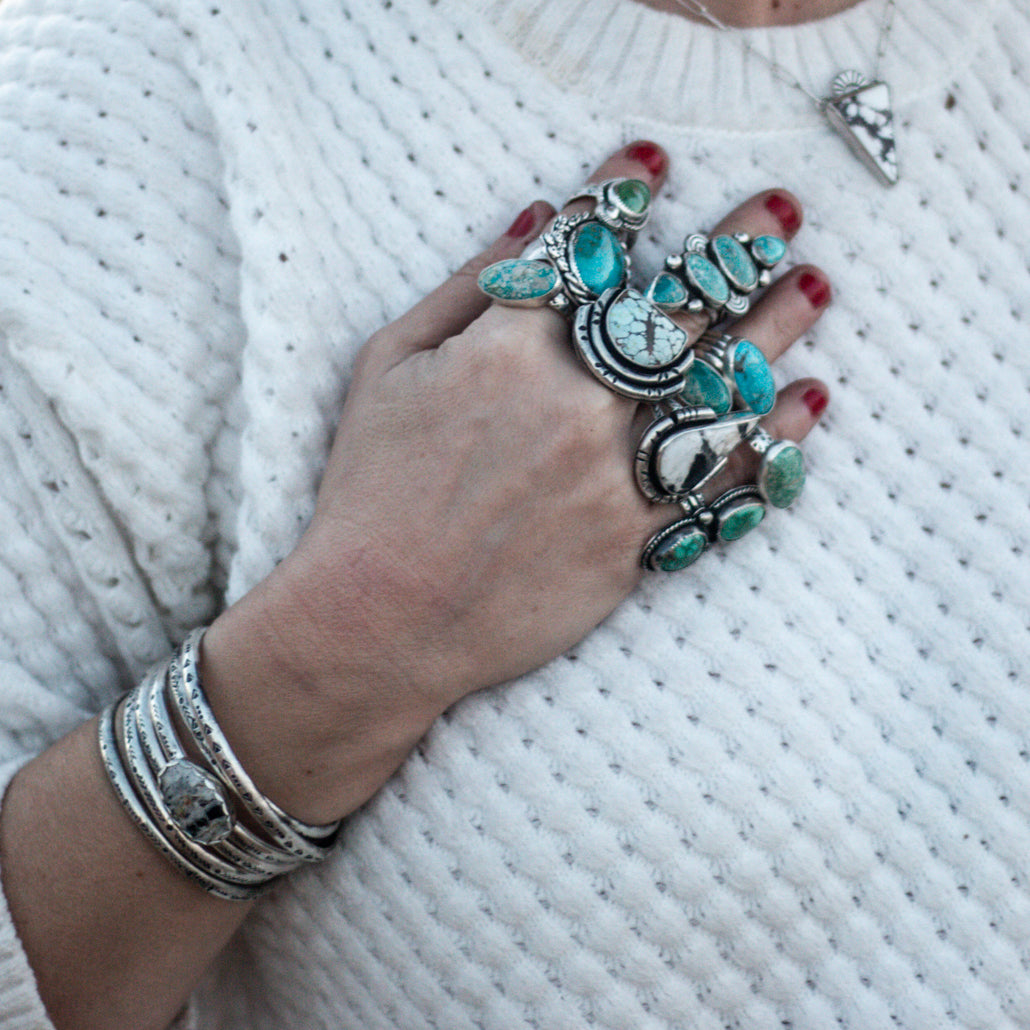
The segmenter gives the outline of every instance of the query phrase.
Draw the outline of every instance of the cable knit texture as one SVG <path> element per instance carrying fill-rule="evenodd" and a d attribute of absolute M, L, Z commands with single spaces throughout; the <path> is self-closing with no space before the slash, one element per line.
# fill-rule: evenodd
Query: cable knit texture
<path fill-rule="evenodd" d="M 467 699 L 444 717 L 388 786 L 352 820 L 332 860 L 283 882 L 255 911 L 194 1001 L 191 1019 L 199 1030 L 511 1028 L 905 1030 L 1030 1028 L 1030 463 L 1026 459 L 1030 381 L 1029 10 L 1026 0 L 902 0 L 880 71 L 893 85 L 903 180 L 887 192 L 854 161 L 805 96 L 781 83 L 731 35 L 624 0 L 181 0 L 4 0 L 0 7 L 0 639 L 3 777 L 132 681 L 184 631 L 251 587 L 292 547 L 307 520 L 354 355 L 362 342 L 498 233 L 536 195 L 558 203 L 609 150 L 644 134 L 666 145 L 675 164 L 635 258 L 643 271 L 751 192 L 779 182 L 803 197 L 808 217 L 790 256 L 825 268 L 837 298 L 817 327 L 777 365 L 780 381 L 811 373 L 832 384 L 835 399 L 806 446 L 810 485 L 794 509 L 679 576 L 652 576 L 581 646 L 520 682 Z M 871 71 L 883 6 L 868 0 L 830 20 L 744 36 L 819 93 L 843 66 Z M 0 915 L 0 1029 L 47 1026 L 8 916 Z"/>

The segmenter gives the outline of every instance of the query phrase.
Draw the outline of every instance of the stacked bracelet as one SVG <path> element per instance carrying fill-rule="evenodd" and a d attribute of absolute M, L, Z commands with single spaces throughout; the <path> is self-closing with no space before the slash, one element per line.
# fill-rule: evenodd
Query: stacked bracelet
<path fill-rule="evenodd" d="M 210 893 L 228 900 L 247 900 L 260 894 L 271 881 L 304 863 L 323 860 L 337 837 L 340 822 L 316 826 L 291 817 L 258 790 L 240 763 L 218 725 L 202 687 L 197 670 L 197 653 L 203 630 L 192 632 L 171 660 L 147 675 L 141 684 L 102 712 L 99 722 L 99 744 L 103 763 L 118 799 L 142 832 L 175 867 Z M 176 728 L 180 725 L 201 762 L 190 759 Z"/>

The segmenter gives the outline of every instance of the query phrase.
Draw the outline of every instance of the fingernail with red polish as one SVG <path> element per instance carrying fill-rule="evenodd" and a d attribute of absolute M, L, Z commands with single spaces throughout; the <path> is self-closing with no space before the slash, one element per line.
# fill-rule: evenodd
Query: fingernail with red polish
<path fill-rule="evenodd" d="M 831 294 L 829 285 L 819 277 L 809 272 L 805 272 L 798 278 L 798 287 L 806 296 L 814 308 L 821 308 L 829 302 Z"/>
<path fill-rule="evenodd" d="M 666 158 L 662 150 L 654 144 L 649 142 L 639 142 L 630 147 L 626 152 L 627 157 L 644 165 L 652 176 L 658 177 L 664 170 L 666 165 Z"/>
<path fill-rule="evenodd" d="M 521 212 L 516 218 L 504 235 L 514 238 L 519 238 L 528 234 L 533 227 L 536 221 L 532 205 Z"/>
<path fill-rule="evenodd" d="M 828 402 L 828 398 L 822 391 L 814 387 L 806 391 L 802 396 L 802 400 L 814 418 L 818 418 L 826 408 Z"/>
<path fill-rule="evenodd" d="M 800 228 L 801 222 L 800 212 L 783 194 L 773 193 L 768 196 L 765 202 L 765 207 L 777 220 L 785 233 L 793 234 Z"/>

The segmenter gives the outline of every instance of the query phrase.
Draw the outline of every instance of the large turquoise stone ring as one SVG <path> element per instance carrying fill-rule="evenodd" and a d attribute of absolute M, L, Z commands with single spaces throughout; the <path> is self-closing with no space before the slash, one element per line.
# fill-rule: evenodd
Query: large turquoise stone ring
<path fill-rule="evenodd" d="M 768 363 L 761 351 L 751 341 L 727 333 L 710 330 L 703 334 L 695 349 L 697 361 L 702 362 L 721 377 L 734 403 L 761 416 L 769 413 L 775 404 L 776 396 L 775 383 Z"/>
<path fill-rule="evenodd" d="M 548 305 L 568 315 L 578 306 L 592 302 L 608 290 L 624 286 L 628 279 L 630 262 L 625 246 L 616 231 L 589 213 L 570 216 L 557 216 L 549 230 L 519 259 L 507 259 L 488 266 L 478 277 L 479 289 L 493 300 L 508 306 L 533 307 Z"/>
<path fill-rule="evenodd" d="M 762 458 L 758 474 L 756 486 L 762 498 L 774 507 L 785 508 L 791 505 L 802 492 L 806 476 L 802 451 L 794 442 L 787 440 L 775 440 L 763 428 L 758 428 L 748 439 L 748 443 Z"/>

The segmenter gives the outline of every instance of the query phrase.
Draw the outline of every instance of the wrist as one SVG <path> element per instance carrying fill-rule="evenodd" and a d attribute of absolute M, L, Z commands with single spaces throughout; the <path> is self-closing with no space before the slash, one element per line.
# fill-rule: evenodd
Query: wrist
<path fill-rule="evenodd" d="M 343 817 L 369 799 L 401 763 L 439 713 L 420 692 L 412 690 L 386 662 L 372 660 L 357 603 L 335 606 L 332 623 L 320 616 L 321 601 L 313 602 L 291 564 L 284 563 L 267 579 L 215 620 L 204 637 L 200 665 L 201 680 L 217 719 L 241 763 L 260 790 L 297 819 L 321 824 Z"/>

